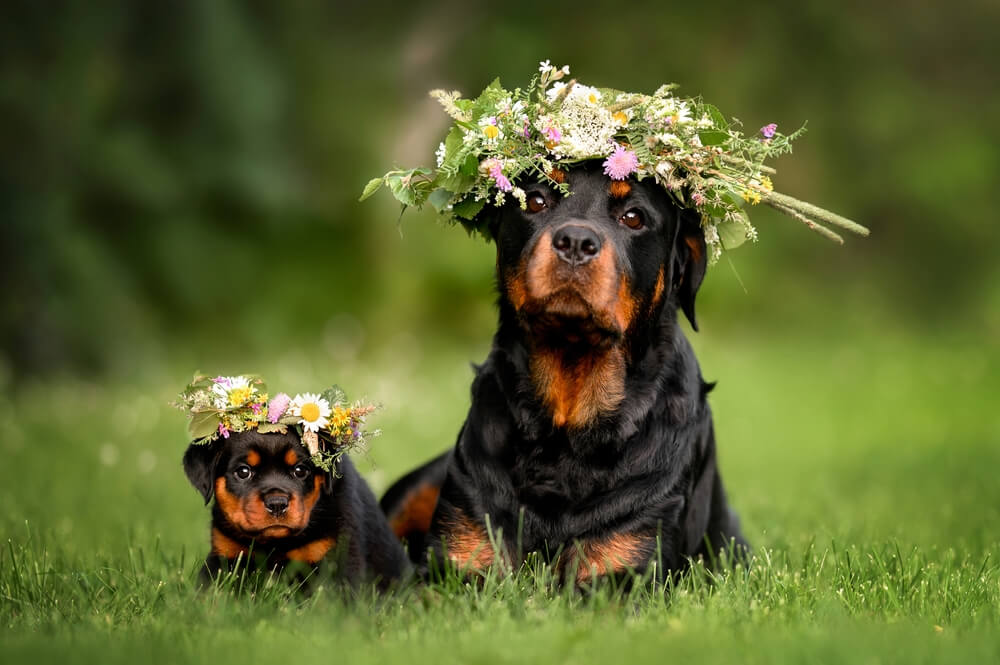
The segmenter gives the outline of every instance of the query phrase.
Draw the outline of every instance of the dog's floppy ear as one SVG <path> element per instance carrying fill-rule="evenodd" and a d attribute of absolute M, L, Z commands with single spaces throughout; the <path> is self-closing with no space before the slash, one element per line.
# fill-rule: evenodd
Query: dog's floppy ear
<path fill-rule="evenodd" d="M 206 504 L 211 500 L 213 492 L 213 486 L 216 469 L 220 460 L 223 447 L 221 441 L 213 441 L 207 444 L 192 442 L 183 456 L 183 464 L 184 470 L 190 482 L 202 495 Z"/>
<path fill-rule="evenodd" d="M 695 313 L 695 296 L 704 278 L 707 268 L 707 250 L 704 233 L 701 227 L 699 216 L 696 212 L 685 209 L 680 212 L 674 250 L 674 265 L 673 278 L 679 306 L 691 324 L 693 330 L 698 331 Z"/>
<path fill-rule="evenodd" d="M 334 471 L 325 471 L 319 470 L 320 473 L 324 474 L 323 487 L 322 489 L 324 493 L 328 495 L 332 493 L 336 477 Z"/>

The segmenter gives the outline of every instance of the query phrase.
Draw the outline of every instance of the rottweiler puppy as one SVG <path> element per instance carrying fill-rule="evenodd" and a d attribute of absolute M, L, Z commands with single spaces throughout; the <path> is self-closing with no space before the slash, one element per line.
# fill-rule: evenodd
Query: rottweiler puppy
<path fill-rule="evenodd" d="M 471 407 L 454 448 L 399 480 L 380 501 L 396 534 L 406 539 L 415 562 L 443 556 L 466 569 L 482 569 L 498 559 L 517 565 L 528 552 L 537 552 L 571 581 L 584 583 L 599 575 L 645 571 L 656 560 L 662 569 L 681 570 L 691 557 L 714 556 L 727 547 L 746 548 L 736 515 L 730 510 L 717 466 L 711 412 L 706 397 L 712 386 L 703 381 L 696 358 L 676 319 L 680 308 L 696 331 L 695 297 L 707 269 L 706 243 L 696 212 L 678 206 L 663 188 L 649 180 L 612 181 L 593 163 L 549 175 L 570 185 L 572 195 L 564 197 L 546 180 L 525 185 L 526 210 L 514 202 L 484 210 L 497 250 L 499 324 L 489 356 L 475 371 Z"/>
<path fill-rule="evenodd" d="M 315 569 L 329 565 L 337 578 L 353 586 L 364 580 L 374 580 L 383 588 L 402 576 L 410 565 L 400 544 L 388 526 L 372 492 L 346 456 L 340 456 L 331 474 L 314 465 L 294 428 L 286 434 L 272 433 L 262 434 L 253 429 L 205 444 L 190 444 L 183 458 L 184 471 L 208 504 L 214 497 L 212 512 L 211 549 L 202 569 L 203 582 L 216 577 L 220 571 L 230 570 L 238 559 L 250 568 L 278 570 L 295 561 Z"/>

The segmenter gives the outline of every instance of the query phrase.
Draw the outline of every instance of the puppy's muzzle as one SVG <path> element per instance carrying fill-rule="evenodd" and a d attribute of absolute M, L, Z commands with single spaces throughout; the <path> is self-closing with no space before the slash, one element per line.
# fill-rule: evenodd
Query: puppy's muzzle
<path fill-rule="evenodd" d="M 555 231 L 552 236 L 552 245 L 555 253 L 560 260 L 574 266 L 585 264 L 597 257 L 601 250 L 602 244 L 601 237 L 591 228 L 577 224 L 566 224 Z"/>
<path fill-rule="evenodd" d="M 282 516 L 287 510 L 289 506 L 289 495 L 282 493 L 272 493 L 267 495 L 262 499 L 265 507 L 270 514 L 276 517 Z"/>

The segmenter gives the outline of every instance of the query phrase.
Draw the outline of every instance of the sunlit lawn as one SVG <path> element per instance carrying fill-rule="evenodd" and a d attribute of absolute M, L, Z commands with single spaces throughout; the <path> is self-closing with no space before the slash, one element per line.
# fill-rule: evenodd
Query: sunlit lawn
<path fill-rule="evenodd" d="M 543 572 L 528 572 L 478 588 L 451 583 L 345 604 L 326 589 L 306 600 L 273 588 L 258 596 L 194 592 L 194 572 L 207 547 L 207 511 L 179 468 L 185 442 L 183 416 L 165 406 L 187 378 L 189 368 L 167 365 L 137 374 L 137 382 L 89 383 L 67 378 L 24 385 L 0 399 L 5 418 L 0 424 L 0 528 L 5 546 L 0 558 L 0 661 L 309 662 L 990 662 L 1000 658 L 1000 435 L 998 355 L 953 333 L 912 335 L 881 325 L 877 335 L 764 334 L 761 327 L 713 332 L 703 318 L 703 333 L 693 337 L 706 377 L 720 382 L 712 397 L 725 482 L 757 553 L 750 569 L 711 580 L 692 574 L 667 596 L 641 588 L 622 598 L 608 592 L 573 594 L 553 589 Z M 468 404 L 469 361 L 480 359 L 487 343 L 463 346 L 404 334 L 404 347 L 349 353 L 330 345 L 339 383 L 386 404 L 379 421 L 385 432 L 359 462 L 377 493 L 403 471 L 452 443 Z M 267 359 L 253 367 L 277 383 L 302 385 L 326 381 L 323 364 L 303 353 Z"/>

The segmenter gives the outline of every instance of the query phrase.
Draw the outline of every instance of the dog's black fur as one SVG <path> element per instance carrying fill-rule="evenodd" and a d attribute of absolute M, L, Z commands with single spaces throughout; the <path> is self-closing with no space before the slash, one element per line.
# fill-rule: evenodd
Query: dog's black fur
<path fill-rule="evenodd" d="M 683 310 L 697 331 L 693 301 L 706 270 L 706 245 L 697 214 L 679 206 L 652 180 L 614 184 L 593 166 L 552 174 L 567 178 L 573 194 L 565 198 L 543 181 L 527 187 L 529 207 L 524 211 L 514 202 L 484 212 L 497 245 L 499 325 L 489 357 L 478 369 L 472 387 L 472 405 L 454 448 L 403 478 L 383 496 L 381 504 L 397 534 L 409 539 L 413 560 L 426 563 L 428 550 L 469 568 L 484 568 L 498 557 L 516 564 L 529 552 L 537 552 L 580 583 L 606 573 L 643 572 L 658 558 L 662 567 L 679 571 L 691 557 L 714 555 L 731 545 L 746 548 L 735 514 L 729 508 L 717 466 L 711 411 L 705 396 L 709 392 L 691 348 L 677 322 L 677 309 Z M 502 535 L 494 552 L 486 525 Z"/>
<path fill-rule="evenodd" d="M 345 455 L 340 457 L 331 474 L 315 466 L 295 432 L 262 434 L 253 429 L 205 444 L 190 444 L 182 461 L 188 478 L 208 503 L 213 497 L 211 547 L 202 571 L 203 580 L 213 579 L 223 570 L 231 570 L 237 559 L 252 569 L 279 570 L 294 561 L 314 569 L 330 568 L 335 577 L 352 585 L 371 578 L 384 587 L 401 577 L 410 567 L 399 541 L 390 530 L 372 492 Z"/>

